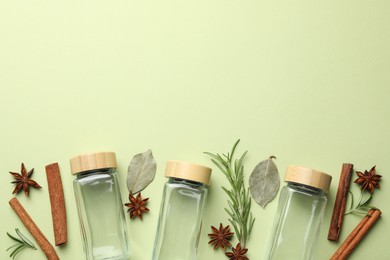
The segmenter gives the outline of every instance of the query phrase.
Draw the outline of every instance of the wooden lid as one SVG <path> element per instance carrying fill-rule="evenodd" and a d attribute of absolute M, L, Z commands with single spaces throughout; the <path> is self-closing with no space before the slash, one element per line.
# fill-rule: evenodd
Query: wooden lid
<path fill-rule="evenodd" d="M 328 192 L 331 182 L 332 178 L 333 177 L 325 173 L 312 169 L 299 166 L 288 166 L 284 180 L 287 182 L 291 182 L 298 183 L 306 185 L 323 190 L 323 191 Z"/>
<path fill-rule="evenodd" d="M 117 167 L 116 160 L 116 154 L 113 152 L 98 152 L 100 153 L 95 153 L 85 154 L 74 157 L 70 160 L 71 169 L 71 173 L 74 175 L 83 172 L 98 169 L 116 168 Z"/>
<path fill-rule="evenodd" d="M 211 173 L 211 168 L 204 166 L 196 164 L 177 161 L 175 161 L 171 160 L 167 162 L 165 176 L 193 181 L 206 184 L 207 185 L 209 184 Z"/>

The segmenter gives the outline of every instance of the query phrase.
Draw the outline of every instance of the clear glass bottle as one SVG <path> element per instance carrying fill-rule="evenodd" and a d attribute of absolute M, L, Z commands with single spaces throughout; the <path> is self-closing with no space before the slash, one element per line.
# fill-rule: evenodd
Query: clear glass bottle
<path fill-rule="evenodd" d="M 78 211 L 81 232 L 86 259 L 91 260 L 101 259 L 122 260 L 129 259 L 129 253 L 127 241 L 127 231 L 121 195 L 117 175 L 115 171 L 116 165 L 116 155 L 112 152 L 103 152 L 76 156 L 70 160 L 72 174 L 77 176 L 73 183 Z"/>
<path fill-rule="evenodd" d="M 166 184 L 165 183 L 163 194 L 157 231 L 154 246 L 152 260 L 193 260 L 197 259 L 197 250 L 201 228 L 201 218 L 208 191 L 206 186 L 209 182 L 211 174 L 211 169 L 200 165 L 176 161 L 168 161 L 166 168 L 165 176 L 170 178 Z"/>
<path fill-rule="evenodd" d="M 302 260 L 306 260 L 313 259 L 316 244 L 327 200 L 327 194 L 332 178 L 330 175 L 311 169 L 298 166 L 289 166 L 286 173 L 285 178 L 287 185 L 282 188 L 280 195 L 277 213 L 272 231 L 271 232 L 271 237 L 265 259 L 268 260 L 283 260 L 287 259 Z"/>

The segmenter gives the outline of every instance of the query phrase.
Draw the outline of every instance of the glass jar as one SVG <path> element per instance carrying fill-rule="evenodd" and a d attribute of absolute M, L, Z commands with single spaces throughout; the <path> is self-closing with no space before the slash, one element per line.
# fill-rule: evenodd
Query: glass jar
<path fill-rule="evenodd" d="M 316 244 L 327 201 L 327 194 L 332 178 L 330 175 L 312 169 L 296 166 L 289 166 L 286 173 L 285 178 L 287 185 L 282 188 L 280 195 L 277 213 L 271 236 L 270 242 L 265 259 L 270 260 L 274 260 L 278 259 L 283 260 L 287 259 L 302 260 L 313 259 Z"/>
<path fill-rule="evenodd" d="M 197 259 L 197 250 L 201 228 L 201 218 L 208 191 L 206 186 L 209 182 L 211 174 L 211 169 L 200 165 L 176 161 L 167 161 L 165 176 L 169 178 L 168 182 L 165 184 L 163 193 L 157 230 L 153 252 L 152 260 L 193 260 Z"/>
<path fill-rule="evenodd" d="M 103 152 L 76 156 L 70 160 L 71 168 L 71 173 L 77 176 L 73 183 L 77 206 L 83 243 L 86 259 L 90 260 L 101 259 L 111 259 L 120 260 L 129 259 L 129 253 L 127 241 L 127 234 L 125 218 L 117 175 L 115 171 L 116 165 L 116 155 L 112 152 Z"/>

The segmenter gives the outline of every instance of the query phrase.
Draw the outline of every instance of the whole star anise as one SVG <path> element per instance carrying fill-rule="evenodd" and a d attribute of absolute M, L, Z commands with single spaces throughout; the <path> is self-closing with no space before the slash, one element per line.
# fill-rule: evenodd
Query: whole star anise
<path fill-rule="evenodd" d="M 249 260 L 249 259 L 245 254 L 247 253 L 248 249 L 244 248 L 241 248 L 241 244 L 239 242 L 234 249 L 232 246 L 232 252 L 226 252 L 225 255 L 231 260 Z"/>
<path fill-rule="evenodd" d="M 376 174 L 376 166 L 373 166 L 370 170 L 370 171 L 365 170 L 364 173 L 357 171 L 356 173 L 358 176 L 358 178 L 353 182 L 361 185 L 361 189 L 362 191 L 366 190 L 366 189 L 370 191 L 371 195 L 373 193 L 375 188 L 380 188 L 380 184 L 379 183 L 380 179 L 382 176 Z"/>
<path fill-rule="evenodd" d="M 150 198 L 143 199 L 141 193 L 141 191 L 135 198 L 130 192 L 129 197 L 130 202 L 125 204 L 123 204 L 127 207 L 129 207 L 128 212 L 130 212 L 130 217 L 131 219 L 138 215 L 141 220 L 142 220 L 142 215 L 144 212 L 148 212 L 150 210 L 144 205 L 146 205 L 149 199 Z"/>
<path fill-rule="evenodd" d="M 8 172 L 14 177 L 15 181 L 10 182 L 17 185 L 16 186 L 12 193 L 13 194 L 20 192 L 23 189 L 27 198 L 29 195 L 29 186 L 31 186 L 35 188 L 42 188 L 38 183 L 31 179 L 34 169 L 31 169 L 28 173 L 27 171 L 23 163 L 21 165 L 21 175 L 20 173 L 12 172 Z"/>
<path fill-rule="evenodd" d="M 208 235 L 211 239 L 208 243 L 208 244 L 212 244 L 214 245 L 213 249 L 215 250 L 219 245 L 224 251 L 226 250 L 226 246 L 231 246 L 231 244 L 229 241 L 232 237 L 235 234 L 232 232 L 230 232 L 230 226 L 228 225 L 224 228 L 221 222 L 219 228 L 220 229 L 218 229 L 213 226 L 211 226 L 213 233 L 208 234 Z"/>

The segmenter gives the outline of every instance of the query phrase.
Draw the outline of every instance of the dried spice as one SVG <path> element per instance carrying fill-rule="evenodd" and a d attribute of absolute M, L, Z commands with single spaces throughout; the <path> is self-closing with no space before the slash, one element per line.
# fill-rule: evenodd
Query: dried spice
<path fill-rule="evenodd" d="M 55 241 L 55 245 L 58 246 L 66 244 L 68 239 L 67 236 L 67 226 L 66 211 L 64 194 L 60 171 L 58 163 L 53 163 L 45 166 L 47 179 L 49 194 L 52 217 L 53 228 Z"/>
<path fill-rule="evenodd" d="M 142 215 L 144 212 L 148 212 L 150 210 L 144 205 L 146 205 L 149 199 L 150 198 L 143 199 L 141 193 L 141 191 L 135 198 L 130 192 L 129 197 L 130 202 L 125 204 L 123 204 L 127 207 L 129 207 L 128 212 L 130 212 L 130 218 L 132 219 L 136 216 L 138 215 L 141 220 L 142 220 Z"/>
<path fill-rule="evenodd" d="M 208 244 L 213 244 L 214 246 L 214 250 L 220 247 L 225 251 L 227 246 L 231 247 L 231 243 L 229 241 L 232 237 L 234 234 L 234 232 L 230 232 L 230 226 L 228 225 L 224 228 L 221 222 L 219 228 L 220 229 L 218 229 L 213 226 L 211 226 L 213 233 L 208 234 L 211 240 L 210 240 Z"/>
<path fill-rule="evenodd" d="M 373 197 L 373 193 L 376 187 L 379 188 L 380 186 L 379 182 L 382 176 L 376 174 L 376 166 L 373 166 L 369 171 L 365 170 L 364 173 L 356 171 L 358 178 L 353 182 L 361 186 L 361 193 L 358 202 L 354 207 L 354 197 L 352 192 L 349 192 L 351 196 L 351 200 L 350 209 L 344 214 L 348 214 L 352 213 L 355 214 L 366 215 L 369 210 L 373 209 L 377 209 L 376 207 L 368 204 Z"/>
<path fill-rule="evenodd" d="M 359 244 L 369 231 L 379 219 L 382 213 L 379 209 L 371 209 L 364 217 L 361 221 L 349 235 L 339 248 L 329 260 L 344 260 L 349 259 L 349 256 Z"/>
<path fill-rule="evenodd" d="M 39 228 L 36 224 L 31 217 L 20 203 L 16 197 L 13 197 L 9 202 L 9 204 L 18 216 L 22 222 L 31 234 L 35 239 L 45 255 L 48 260 L 59 260 L 59 258 L 54 248 Z"/>
<path fill-rule="evenodd" d="M 340 178 L 336 198 L 334 206 L 331 220 L 328 235 L 328 240 L 333 241 L 338 241 L 343 223 L 346 206 L 347 198 L 349 190 L 352 177 L 353 169 L 353 164 L 349 163 L 343 163 L 340 175 Z"/>
<path fill-rule="evenodd" d="M 16 186 L 12 193 L 13 194 L 20 192 L 23 189 L 27 198 L 29 195 L 29 186 L 31 186 L 35 188 L 42 188 L 38 183 L 31 179 L 31 177 L 35 169 L 31 169 L 28 173 L 23 163 L 22 162 L 21 167 L 21 174 L 19 173 L 13 172 L 9 172 L 14 178 L 16 180 L 10 183 L 16 184 Z"/>
<path fill-rule="evenodd" d="M 236 246 L 236 248 L 232 248 L 232 252 L 226 252 L 225 255 L 231 260 L 249 260 L 249 259 L 246 255 L 246 254 L 248 251 L 249 250 L 243 247 L 244 248 L 241 248 L 241 244 L 239 242 Z"/>
<path fill-rule="evenodd" d="M 149 185 L 153 180 L 155 176 L 156 172 L 156 168 L 157 166 L 151 150 L 149 150 L 143 153 L 140 153 L 134 156 L 131 161 L 128 168 L 127 182 L 127 186 L 130 193 L 135 194 L 141 191 Z"/>
<path fill-rule="evenodd" d="M 356 173 L 358 176 L 358 178 L 353 182 L 361 185 L 361 189 L 362 191 L 366 190 L 366 189 L 370 191 L 371 195 L 373 193 L 375 188 L 377 187 L 379 190 L 380 186 L 379 182 L 382 176 L 376 174 L 376 166 L 373 166 L 370 170 L 370 171 L 365 170 L 364 173 L 357 171 Z"/>
<path fill-rule="evenodd" d="M 263 208 L 276 197 L 280 184 L 280 179 L 277 167 L 273 160 L 277 158 L 274 156 L 270 156 L 269 158 L 260 162 L 254 169 L 249 179 L 249 187 L 252 198 Z"/>

